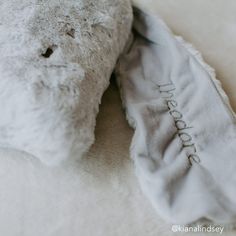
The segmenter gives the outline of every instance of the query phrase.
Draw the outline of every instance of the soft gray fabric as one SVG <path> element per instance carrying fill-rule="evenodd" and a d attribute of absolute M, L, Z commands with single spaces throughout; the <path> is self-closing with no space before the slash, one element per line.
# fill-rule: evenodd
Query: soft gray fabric
<path fill-rule="evenodd" d="M 134 41 L 129 50 L 120 59 L 116 72 L 122 95 L 123 102 L 127 112 L 127 117 L 131 126 L 136 128 L 131 147 L 131 154 L 136 166 L 136 172 L 142 188 L 161 216 L 173 223 L 187 224 L 197 221 L 209 220 L 218 223 L 235 223 L 236 219 L 236 162 L 235 158 L 236 148 L 236 135 L 235 116 L 222 89 L 214 77 L 213 71 L 206 65 L 198 54 L 190 45 L 185 43 L 181 38 L 176 38 L 158 16 L 145 14 L 136 9 L 134 23 Z"/>
<path fill-rule="evenodd" d="M 132 22 L 132 8 L 129 0 L 71 0 L 65 1 L 49 0 L 12 0 L 0 2 L 0 129 L 0 146 L 22 150 L 37 157 L 46 164 L 57 164 L 61 161 L 74 157 L 81 157 L 89 148 L 94 141 L 94 130 L 97 113 L 102 94 L 109 84 L 109 79 L 116 63 L 118 57 L 123 50 L 129 35 Z"/>
<path fill-rule="evenodd" d="M 193 53 L 192 49 L 180 39 L 176 41 L 162 22 L 147 15 L 141 21 L 147 21 L 151 31 L 143 32 L 144 27 L 135 20 L 135 29 L 147 39 L 136 36 L 138 40 L 136 46 L 143 43 L 140 53 L 147 52 L 147 59 L 141 53 L 142 63 L 139 62 L 131 49 L 130 60 L 125 57 L 124 62 L 127 66 L 129 78 L 125 83 L 121 77 L 121 87 L 127 82 L 127 90 L 124 89 L 124 102 L 129 113 L 130 123 L 137 128 L 133 144 L 132 155 L 136 164 L 138 176 L 144 189 L 161 215 L 172 222 L 191 222 L 198 218 L 206 217 L 218 222 L 229 223 L 234 222 L 234 195 L 235 177 L 233 173 L 235 166 L 233 162 L 235 150 L 230 149 L 235 132 L 234 116 L 231 112 L 226 101 L 216 94 L 216 90 L 221 96 L 225 96 L 215 81 L 211 81 L 212 74 L 208 74 L 208 68 L 196 56 L 187 53 Z M 1 153 L 1 181 L 0 206 L 1 224 L 0 230 L 5 235 L 36 235 L 40 234 L 55 235 L 78 235 L 81 231 L 83 235 L 90 235 L 92 230 L 96 235 L 103 235 L 104 221 L 107 225 L 107 235 L 113 234 L 120 235 L 153 235 L 154 224 L 160 221 L 149 213 L 149 209 L 136 187 L 134 180 L 130 181 L 124 173 L 129 173 L 130 167 L 125 170 L 125 162 L 119 162 L 119 157 L 124 158 L 126 144 L 125 135 L 130 136 L 118 126 L 119 118 L 112 108 L 112 101 L 104 113 L 108 121 L 103 123 L 115 128 L 110 135 L 106 125 L 97 131 L 106 140 L 105 144 L 98 141 L 91 151 L 92 158 L 83 160 L 84 165 L 64 166 L 53 168 L 41 165 L 28 157 L 18 158 L 14 155 Z M 171 78 L 174 85 L 158 87 L 163 91 L 153 95 L 152 86 L 148 81 L 153 78 L 156 83 L 155 76 L 162 77 L 166 84 L 165 73 L 176 73 L 179 68 L 183 69 L 180 84 L 177 83 L 177 78 Z M 174 138 L 173 134 L 178 133 L 176 128 L 186 124 L 186 135 Z M 187 148 L 183 148 L 183 138 L 190 138 L 195 141 Z M 177 108 L 179 112 L 168 114 L 167 105 Z M 119 76 L 126 78 L 126 72 L 122 70 L 126 65 L 122 65 Z M 173 119 L 178 115 L 183 116 L 177 124 L 173 124 Z M 159 98 L 164 94 L 172 97 L 172 102 L 167 103 L 167 98 Z M 166 138 L 172 140 L 177 150 L 167 143 Z M 113 178 L 114 166 L 110 166 L 111 160 L 117 164 Z M 145 69 L 147 65 L 155 65 L 153 70 Z M 195 85 L 198 90 L 190 89 L 189 83 Z M 150 51 L 154 52 L 154 60 L 150 60 Z M 221 138 L 212 139 L 213 135 L 217 136 L 220 131 Z M 122 225 L 118 230 L 113 230 L 117 224 Z M 185 155 L 187 151 L 191 152 L 191 158 Z M 185 74 L 190 74 L 190 78 L 182 78 Z M 133 86 L 134 91 L 129 91 L 129 86 Z M 202 78 L 193 79 L 195 74 Z M 186 91 L 182 90 L 186 81 Z M 111 150 L 114 144 L 115 155 Z M 137 156 L 139 146 L 141 155 Z M 182 56 L 187 57 L 184 63 Z M 196 79 L 204 79 L 201 83 Z M 193 93 L 192 97 L 185 93 Z M 137 105 L 132 104 L 139 99 Z M 106 154 L 100 155 L 98 150 Z M 131 227 L 133 231 L 125 231 Z M 185 63 L 188 59 L 192 64 Z M 149 72 L 153 77 L 146 76 Z M 130 95 L 135 95 L 131 101 Z M 126 183 L 127 189 L 122 189 Z M 116 203 L 123 200 L 121 205 Z M 206 82 L 208 76 L 210 83 Z M 194 102 L 196 98 L 200 103 Z M 91 208 L 92 214 L 87 210 Z M 135 145 L 140 141 L 140 146 Z M 152 31 L 154 35 L 148 35 Z M 144 104 L 150 101 L 150 105 Z M 227 173 L 223 172 L 227 167 Z M 127 209 L 127 213 L 121 210 Z M 196 137 L 201 134 L 202 138 Z M 198 152 L 196 157 L 195 148 Z M 140 82 L 135 80 L 141 78 Z M 215 118 L 217 113 L 217 124 Z M 134 188 L 134 192 L 129 191 Z M 157 39 L 155 34 L 157 30 Z M 190 112 L 199 112 L 194 114 Z"/>

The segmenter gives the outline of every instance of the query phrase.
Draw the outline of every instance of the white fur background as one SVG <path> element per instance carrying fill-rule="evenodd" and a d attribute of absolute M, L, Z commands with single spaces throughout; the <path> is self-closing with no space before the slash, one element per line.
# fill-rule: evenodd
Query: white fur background
<path fill-rule="evenodd" d="M 154 236 L 158 235 L 167 236 L 180 234 L 171 232 L 171 226 L 160 219 L 140 190 L 134 172 L 134 167 L 129 157 L 128 149 L 133 132 L 128 126 L 122 111 L 118 91 L 112 84 L 104 96 L 97 121 L 96 132 L 96 141 L 88 155 L 79 163 L 72 163 L 65 166 L 51 168 L 40 164 L 37 160 L 16 152 L 4 150 L 0 150 L 0 235 L 5 236 L 89 236 L 93 235 L 100 236 Z M 236 79 L 235 57 L 236 53 L 236 17 L 235 13 L 236 5 L 235 0 L 197 0 L 158 0 L 154 1 L 144 0 L 145 7 L 158 12 L 165 20 L 175 33 L 180 34 L 187 40 L 194 44 L 202 53 L 206 61 L 216 69 L 217 74 L 230 98 L 234 109 L 236 110 Z M 235 231 L 224 235 L 235 235 Z M 135 1 L 140 4 L 141 0 Z"/>

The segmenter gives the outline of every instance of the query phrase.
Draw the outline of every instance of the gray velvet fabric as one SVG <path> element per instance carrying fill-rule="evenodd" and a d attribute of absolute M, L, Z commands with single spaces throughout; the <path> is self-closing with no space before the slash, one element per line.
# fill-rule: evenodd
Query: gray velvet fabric
<path fill-rule="evenodd" d="M 167 220 L 173 223 L 186 224 L 198 221 L 211 221 L 223 224 L 231 224 L 236 222 L 236 161 L 235 157 L 236 149 L 236 134 L 235 115 L 230 107 L 226 96 L 215 77 L 212 70 L 192 47 L 181 39 L 174 36 L 165 24 L 158 16 L 144 13 L 136 9 L 134 23 L 134 40 L 128 51 L 122 55 L 119 61 L 116 72 L 124 105 L 130 125 L 136 129 L 131 146 L 131 155 L 135 163 L 137 176 L 143 190 L 151 201 L 159 214 Z"/>

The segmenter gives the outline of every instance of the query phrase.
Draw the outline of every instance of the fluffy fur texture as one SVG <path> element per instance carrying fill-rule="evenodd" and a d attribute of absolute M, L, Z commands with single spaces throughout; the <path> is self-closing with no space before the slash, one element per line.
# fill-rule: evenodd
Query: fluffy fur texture
<path fill-rule="evenodd" d="M 18 149 L 32 154 L 48 164 L 54 164 L 74 154 L 79 157 L 90 147 L 94 140 L 94 132 L 95 120 L 102 94 L 107 86 L 118 56 L 122 50 L 129 34 L 132 20 L 132 12 L 129 0 L 100 0 L 96 1 L 90 0 L 49 1 L 43 0 L 15 0 L 1 2 L 0 7 L 0 112 L 0 146 Z"/>

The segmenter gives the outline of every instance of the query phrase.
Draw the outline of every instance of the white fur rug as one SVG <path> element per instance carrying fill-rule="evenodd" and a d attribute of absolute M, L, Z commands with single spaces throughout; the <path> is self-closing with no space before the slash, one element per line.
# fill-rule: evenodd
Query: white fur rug
<path fill-rule="evenodd" d="M 179 233 L 173 233 L 170 225 L 161 220 L 141 192 L 134 173 L 134 167 L 129 157 L 129 147 L 133 132 L 128 126 L 122 108 L 117 88 L 112 84 L 104 95 L 96 127 L 96 141 L 88 155 L 79 164 L 53 168 L 44 166 L 34 159 L 19 153 L 5 150 L 0 150 L 0 235 L 7 236 L 68 236 L 89 235 L 104 236 L 149 236 L 160 235 L 164 236 L 187 235 Z M 181 35 L 187 40 L 195 45 L 197 49 L 201 51 L 206 61 L 215 68 L 225 90 L 228 94 L 234 109 L 236 110 L 236 96 L 234 92 L 236 88 L 236 73 L 235 60 L 236 48 L 235 41 L 236 35 L 235 26 L 236 18 L 235 13 L 236 3 L 232 0 L 225 1 L 219 0 L 201 0 L 197 1 L 191 0 L 165 0 L 155 1 L 145 0 L 145 7 L 158 12 L 174 32 Z M 222 234 L 227 236 L 235 235 L 235 231 Z M 141 4 L 141 0 L 135 2 Z M 207 235 L 203 233 L 197 235 Z"/>

